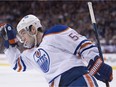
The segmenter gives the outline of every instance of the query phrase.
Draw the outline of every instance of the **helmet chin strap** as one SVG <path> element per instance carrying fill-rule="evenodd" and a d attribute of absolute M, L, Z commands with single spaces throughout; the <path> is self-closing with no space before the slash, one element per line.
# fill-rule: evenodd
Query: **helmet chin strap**
<path fill-rule="evenodd" d="M 35 47 L 37 47 L 37 39 L 36 34 L 34 35 L 33 36 L 35 40 L 34 48 Z"/>
<path fill-rule="evenodd" d="M 33 36 L 34 36 L 35 42 L 34 47 L 37 47 L 38 42 L 37 41 L 37 29 L 36 32 Z"/>

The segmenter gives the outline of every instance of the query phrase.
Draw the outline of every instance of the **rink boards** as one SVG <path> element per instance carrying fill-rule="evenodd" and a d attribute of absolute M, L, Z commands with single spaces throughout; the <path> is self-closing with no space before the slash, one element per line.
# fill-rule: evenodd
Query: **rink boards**
<path fill-rule="evenodd" d="M 112 66 L 114 70 L 115 69 L 116 71 L 116 53 L 114 54 L 103 54 L 105 63 L 106 63 Z"/>
<path fill-rule="evenodd" d="M 116 53 L 114 54 L 103 54 L 105 63 L 106 63 L 112 66 L 114 70 L 115 69 L 116 71 Z M 9 66 L 9 64 L 5 55 L 4 54 L 0 54 L 0 66 Z"/>

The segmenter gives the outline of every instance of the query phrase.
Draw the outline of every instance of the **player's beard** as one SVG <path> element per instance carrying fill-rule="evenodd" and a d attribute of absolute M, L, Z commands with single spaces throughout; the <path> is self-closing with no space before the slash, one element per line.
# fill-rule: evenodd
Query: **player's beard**
<path fill-rule="evenodd" d="M 25 41 L 23 45 L 25 48 L 30 48 L 34 47 L 35 43 L 35 38 L 32 36 L 30 36 L 28 41 Z"/>

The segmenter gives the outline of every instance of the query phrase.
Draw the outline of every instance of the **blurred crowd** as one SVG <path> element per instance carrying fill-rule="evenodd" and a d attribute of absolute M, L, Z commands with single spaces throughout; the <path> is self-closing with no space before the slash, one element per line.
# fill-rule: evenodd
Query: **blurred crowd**
<path fill-rule="evenodd" d="M 20 19 L 24 16 L 28 14 L 33 14 L 37 16 L 41 21 L 43 26 L 43 30 L 49 29 L 52 26 L 56 24 L 64 24 L 69 26 L 76 30 L 83 35 L 84 35 L 91 40 L 95 42 L 95 37 L 92 24 L 91 21 L 87 4 L 87 1 L 6 1 L 1 1 L 0 4 L 0 24 L 5 23 L 9 23 L 13 25 L 16 29 L 16 26 Z M 99 36 L 101 45 L 102 45 L 103 51 L 104 52 L 116 52 L 116 2 L 114 1 L 108 1 L 103 0 L 99 1 L 93 1 L 93 3 L 94 11 L 98 27 Z M 2 40 L 0 38 L 0 48 L 4 47 L 3 46 Z M 110 50 L 109 48 L 110 45 Z M 1 49 L 0 51 L 2 51 Z"/>

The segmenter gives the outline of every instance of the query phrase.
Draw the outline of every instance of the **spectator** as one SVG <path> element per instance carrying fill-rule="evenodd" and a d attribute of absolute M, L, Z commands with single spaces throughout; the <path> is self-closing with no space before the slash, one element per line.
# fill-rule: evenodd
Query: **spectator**
<path fill-rule="evenodd" d="M 42 27 L 49 27 L 55 24 L 64 24 L 74 28 L 75 29 L 80 33 L 83 35 L 84 35 L 88 36 L 86 37 L 94 41 L 95 39 L 94 33 L 93 32 L 89 15 L 88 6 L 87 8 L 86 2 L 82 1 L 76 1 L 78 2 L 72 1 L 42 1 L 28 1 L 28 3 L 27 5 L 27 1 L 16 1 L 10 2 L 12 1 L 7 1 L 7 4 L 5 1 L 1 1 L 0 4 L 0 23 L 5 22 L 7 22 L 13 25 L 14 26 L 16 26 L 20 19 L 21 18 L 26 15 L 29 14 L 33 14 L 37 16 L 42 22 L 44 26 Z M 93 3 L 95 11 L 96 20 L 98 24 L 98 30 L 100 38 L 100 40 L 105 40 L 103 44 L 106 44 L 111 45 L 110 41 L 116 33 L 116 2 L 114 1 L 94 1 Z M 115 43 L 112 44 L 114 44 L 116 45 Z"/>

